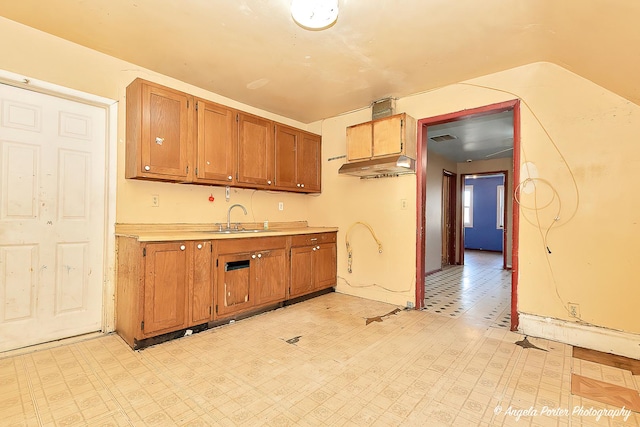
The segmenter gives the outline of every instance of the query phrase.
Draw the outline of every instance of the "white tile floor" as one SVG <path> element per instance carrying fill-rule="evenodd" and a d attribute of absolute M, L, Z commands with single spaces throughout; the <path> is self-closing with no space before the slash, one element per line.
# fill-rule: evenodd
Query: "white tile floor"
<path fill-rule="evenodd" d="M 366 326 L 365 319 L 391 312 L 395 306 L 334 293 L 140 351 L 134 352 L 115 334 L 64 346 L 0 358 L 0 425 L 5 426 L 97 426 L 261 426 L 361 426 L 499 426 L 638 425 L 640 418 L 634 413 L 629 419 L 570 415 L 576 405 L 603 409 L 607 406 L 570 395 L 570 378 L 574 362 L 570 346 L 543 340 L 529 339 L 544 350 L 523 349 L 513 343 L 524 337 L 494 325 L 496 319 L 486 319 L 498 290 L 488 290 L 482 298 L 461 299 L 457 316 L 427 311 L 402 311 Z M 568 416 L 552 416 L 540 413 L 544 407 L 570 410 Z M 517 411 L 534 408 L 539 415 L 517 417 Z M 472 278 L 470 284 L 478 295 L 483 293 Z M 287 343 L 292 337 L 300 337 L 296 343 Z"/>

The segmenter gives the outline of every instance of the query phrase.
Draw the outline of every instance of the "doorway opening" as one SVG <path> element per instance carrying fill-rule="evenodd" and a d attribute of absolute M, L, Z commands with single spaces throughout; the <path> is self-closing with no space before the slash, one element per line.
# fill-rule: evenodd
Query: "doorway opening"
<path fill-rule="evenodd" d="M 463 193 L 464 185 L 463 177 L 471 174 L 504 173 L 504 183 L 505 205 L 512 206 L 510 215 L 504 215 L 503 248 L 501 259 L 502 268 L 511 266 L 510 278 L 510 294 L 507 298 L 510 316 L 510 330 L 517 330 L 518 324 L 517 301 L 518 231 L 518 205 L 512 202 L 517 199 L 515 183 L 519 182 L 520 146 L 520 100 L 514 100 L 418 120 L 417 205 L 416 284 L 425 284 L 425 273 L 432 273 L 442 270 L 446 256 L 448 265 L 464 265 Z M 455 242 L 450 246 L 445 221 L 452 204 L 455 204 Z M 416 286 L 416 308 L 421 309 L 425 307 L 425 286 Z M 457 181 L 454 190 L 445 191 L 444 186 L 450 184 L 455 172 Z M 492 126 L 492 122 L 508 120 L 508 126 Z M 457 135 L 452 129 L 463 124 L 468 126 Z M 464 150 L 456 149 L 456 145 L 465 141 L 470 142 Z M 487 135 L 485 130 L 502 129 L 497 133 Z M 447 159 L 453 152 L 457 156 Z M 495 165 L 508 165 L 497 169 Z M 451 246 L 454 256 L 450 257 Z M 438 200 L 434 199 L 435 192 Z"/>

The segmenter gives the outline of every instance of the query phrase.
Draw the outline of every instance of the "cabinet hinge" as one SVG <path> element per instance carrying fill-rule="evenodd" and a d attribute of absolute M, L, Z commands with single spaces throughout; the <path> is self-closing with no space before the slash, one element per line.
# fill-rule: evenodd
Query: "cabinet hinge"
<path fill-rule="evenodd" d="M 186 169 L 186 173 L 187 175 L 189 171 L 189 167 L 187 164 Z"/>
<path fill-rule="evenodd" d="M 239 179 L 239 176 L 237 171 L 236 173 L 236 181 L 240 180 Z"/>
<path fill-rule="evenodd" d="M 143 257 L 146 256 L 146 248 L 143 248 Z"/>
<path fill-rule="evenodd" d="M 212 308 L 210 305 L 209 309 L 209 313 L 211 316 L 212 312 Z"/>
<path fill-rule="evenodd" d="M 141 324 L 141 330 L 144 330 L 144 321 L 142 321 Z"/>
<path fill-rule="evenodd" d="M 210 247 L 210 251 L 212 254 L 213 250 L 213 246 L 211 243 L 209 247 Z"/>
<path fill-rule="evenodd" d="M 216 267 L 218 267 L 218 259 L 216 259 Z"/>
<path fill-rule="evenodd" d="M 236 114 L 236 122 L 239 122 L 239 114 Z"/>
<path fill-rule="evenodd" d="M 187 108 L 189 108 L 189 100 L 187 100 Z"/>
<path fill-rule="evenodd" d="M 218 305 L 216 305 L 215 308 L 215 313 L 218 314 Z"/>
<path fill-rule="evenodd" d="M 198 169 L 196 166 L 195 171 L 195 175 L 198 176 Z"/>
<path fill-rule="evenodd" d="M 198 111 L 199 104 L 197 101 L 195 104 L 195 110 Z"/>

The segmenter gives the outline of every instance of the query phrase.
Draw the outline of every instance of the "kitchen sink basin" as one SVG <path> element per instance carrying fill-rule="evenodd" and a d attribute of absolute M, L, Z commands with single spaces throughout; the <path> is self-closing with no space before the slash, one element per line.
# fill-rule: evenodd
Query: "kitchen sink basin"
<path fill-rule="evenodd" d="M 232 229 L 224 229 L 222 230 L 213 230 L 207 231 L 207 233 L 218 234 L 249 234 L 263 232 L 268 231 L 270 230 L 252 229 L 238 229 L 240 230 Z"/>

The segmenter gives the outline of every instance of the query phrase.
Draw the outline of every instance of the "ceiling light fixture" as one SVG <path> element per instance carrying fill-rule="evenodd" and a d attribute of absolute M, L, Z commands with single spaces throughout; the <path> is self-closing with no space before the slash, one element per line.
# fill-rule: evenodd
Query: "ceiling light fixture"
<path fill-rule="evenodd" d="M 291 13 L 292 17 L 297 24 L 306 29 L 313 30 L 321 30 L 330 27 L 336 22 L 338 15 L 338 0 L 292 0 L 291 5 Z"/>

